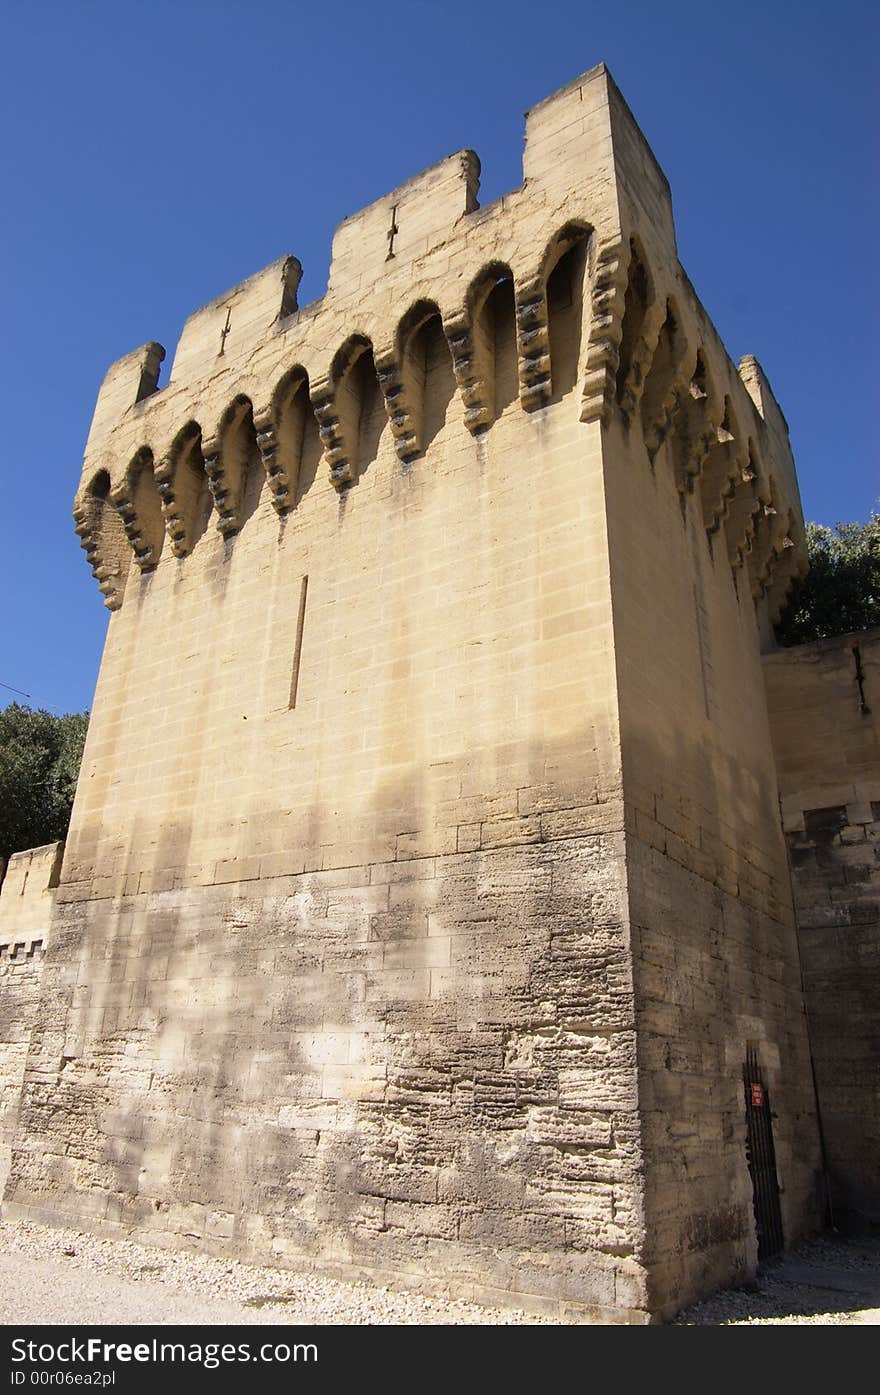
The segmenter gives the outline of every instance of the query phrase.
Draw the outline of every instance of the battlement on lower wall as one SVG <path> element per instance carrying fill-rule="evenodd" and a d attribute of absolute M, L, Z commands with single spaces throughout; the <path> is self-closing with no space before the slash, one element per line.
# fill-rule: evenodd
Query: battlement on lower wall
<path fill-rule="evenodd" d="M 55 843 L 16 853 L 8 859 L 0 886 L 0 957 L 14 958 L 29 956 L 44 947 L 51 918 L 51 909 L 59 879 L 64 850 L 64 842 Z"/>
<path fill-rule="evenodd" d="M 800 504 L 784 419 L 754 357 L 733 366 L 677 259 L 668 184 L 606 69 L 599 65 L 527 114 L 523 186 L 482 210 L 477 203 L 479 160 L 471 150 L 450 156 L 339 225 L 334 238 L 328 289 L 323 299 L 299 309 L 296 295 L 302 267 L 294 256 L 284 257 L 189 317 L 166 386 L 157 386 L 164 348 L 150 342 L 110 367 L 98 398 L 74 509 L 76 528 L 109 609 L 121 607 L 129 578 L 164 564 L 184 567 L 211 519 L 227 540 L 247 526 L 255 478 L 283 524 L 293 526 L 306 489 L 322 487 L 309 463 L 319 453 L 332 486 L 326 503 L 356 486 L 377 447 L 372 398 L 381 399 L 381 437 L 389 439 L 401 470 L 428 452 L 436 410 L 425 362 L 439 347 L 448 359 L 461 405 L 461 429 L 480 443 L 508 404 L 498 386 L 504 362 L 514 362 L 519 409 L 531 416 L 575 411 L 585 433 L 613 417 L 641 439 L 652 466 L 663 446 L 684 504 L 693 496 L 708 537 L 719 538 L 734 574 L 744 568 L 749 591 L 775 616 L 805 562 Z"/>
<path fill-rule="evenodd" d="M 17 1124 L 27 1054 L 36 1013 L 64 847 L 63 841 L 17 853 L 9 858 L 0 887 L 0 1196 L 3 1189 L 10 1163 L 12 1142 Z"/>

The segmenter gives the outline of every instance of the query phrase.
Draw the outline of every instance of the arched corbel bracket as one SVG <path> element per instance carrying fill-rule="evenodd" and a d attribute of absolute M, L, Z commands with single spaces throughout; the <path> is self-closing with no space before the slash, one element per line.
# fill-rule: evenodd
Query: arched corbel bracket
<path fill-rule="evenodd" d="M 725 531 L 740 494 L 750 485 L 751 477 L 748 452 L 744 442 L 734 439 L 730 444 L 730 465 L 720 493 L 715 504 L 711 521 L 707 525 L 707 531 L 714 534 L 724 527 Z"/>
<path fill-rule="evenodd" d="M 337 386 L 328 375 L 312 383 L 310 394 L 312 405 L 318 424 L 320 436 L 331 482 L 337 490 L 354 481 L 354 453 L 356 441 L 349 443 L 345 438 L 345 430 L 339 414 L 337 399 Z"/>
<path fill-rule="evenodd" d="M 637 414 L 649 369 L 656 349 L 659 336 L 665 317 L 665 307 L 661 301 L 655 301 L 646 307 L 632 352 L 625 380 L 619 392 L 619 405 L 625 420 L 628 424 Z"/>
<path fill-rule="evenodd" d="M 99 470 L 90 485 L 77 496 L 73 508 L 75 530 L 108 609 L 114 611 L 122 606 L 129 558 L 127 543 L 122 522 L 109 498 L 110 483 L 108 471 Z"/>
<path fill-rule="evenodd" d="M 674 465 L 676 486 L 682 495 L 691 493 L 697 480 L 701 478 L 706 462 L 717 445 L 725 410 L 724 400 L 717 395 L 708 372 L 702 350 L 698 350 L 689 384 L 684 388 L 679 382 L 674 388 L 672 405 L 667 411 L 667 428 L 674 439 Z"/>
<path fill-rule="evenodd" d="M 624 308 L 627 273 L 627 249 L 620 241 L 599 243 L 591 296 L 591 320 L 586 352 L 586 360 L 580 416 L 582 422 L 605 420 L 614 398 Z"/>
<path fill-rule="evenodd" d="M 752 597 L 755 603 L 766 597 L 769 618 L 772 624 L 777 624 L 794 585 L 809 570 L 801 527 L 792 510 L 774 505 L 775 489 L 771 479 L 767 495 L 772 502 L 762 501 L 748 561 Z"/>
<path fill-rule="evenodd" d="M 281 517 L 295 507 L 307 415 L 312 409 L 308 393 L 308 378 L 304 368 L 296 366 L 283 377 L 268 404 L 254 411 L 254 427 L 257 445 L 274 509 Z"/>
<path fill-rule="evenodd" d="M 798 547 L 796 540 L 789 531 L 784 539 L 781 551 L 775 555 L 775 561 L 768 579 L 766 589 L 769 617 L 772 625 L 777 625 L 795 585 L 809 571 L 809 565 L 802 549 Z"/>
<path fill-rule="evenodd" d="M 95 527 L 90 519 L 88 510 L 75 504 L 73 511 L 76 532 L 80 538 L 80 544 L 84 551 L 92 573 L 98 582 L 99 589 L 104 597 L 104 605 L 113 612 L 121 607 L 124 583 L 119 566 L 111 563 L 106 563 L 101 559 L 99 541 Z"/>
<path fill-rule="evenodd" d="M 519 394 L 522 407 L 526 410 L 534 410 L 548 404 L 552 393 L 552 376 L 549 337 L 549 317 L 546 285 L 543 275 L 539 275 L 516 287 L 516 309 Z"/>
<path fill-rule="evenodd" d="M 184 558 L 191 549 L 200 493 L 205 484 L 204 466 L 201 451 L 201 433 L 196 423 L 190 422 L 177 436 L 169 452 L 155 465 L 154 475 L 166 531 L 174 557 Z"/>
<path fill-rule="evenodd" d="M 643 437 L 649 458 L 653 461 L 671 429 L 676 413 L 694 381 L 698 365 L 698 351 L 689 344 L 679 324 L 672 307 L 667 303 L 665 318 L 658 339 L 654 359 L 645 381 L 641 399 L 641 410 Z"/>
<path fill-rule="evenodd" d="M 338 490 L 357 482 L 358 456 L 365 387 L 362 369 L 364 356 L 369 356 L 369 375 L 374 374 L 373 351 L 371 340 L 360 332 L 349 337 L 335 355 L 328 374 L 311 384 L 310 396 L 332 484 Z"/>
<path fill-rule="evenodd" d="M 216 434 L 202 440 L 202 451 L 205 471 L 217 515 L 216 529 L 225 537 L 235 535 L 241 526 L 241 511 L 251 465 L 257 454 L 252 405 L 248 396 L 238 394 L 223 414 Z"/>
<path fill-rule="evenodd" d="M 491 360 L 487 345 L 481 342 L 475 332 L 474 324 L 467 310 L 460 310 L 443 318 L 443 329 L 452 358 L 455 379 L 465 410 L 464 415 L 465 425 L 472 434 L 480 432 L 491 424 L 493 417 L 494 383 Z"/>
<path fill-rule="evenodd" d="M 230 536 L 237 532 L 239 526 L 238 515 L 240 500 L 240 492 L 225 466 L 221 439 L 218 436 L 202 440 L 202 452 L 207 479 L 217 517 L 217 529 L 225 536 Z"/>
<path fill-rule="evenodd" d="M 292 506 L 291 488 L 288 475 L 280 458 L 279 441 L 272 409 L 266 408 L 254 413 L 254 422 L 257 443 L 273 506 L 279 515 L 286 513 Z"/>
<path fill-rule="evenodd" d="M 119 514 L 137 564 L 142 571 L 147 571 L 156 565 L 152 547 L 143 537 L 133 496 L 129 489 L 128 481 L 124 481 L 121 485 L 115 488 L 111 496 L 111 502 Z"/>
<path fill-rule="evenodd" d="M 789 515 L 777 508 L 771 489 L 770 502 L 763 501 L 756 518 L 756 525 L 748 560 L 752 596 L 756 604 L 767 591 L 777 558 L 786 548 L 786 540 L 789 536 Z"/>
<path fill-rule="evenodd" d="M 744 564 L 754 532 L 756 517 L 761 507 L 757 491 L 758 471 L 750 447 L 742 464 L 724 522 L 729 564 L 734 572 Z"/>
<path fill-rule="evenodd" d="M 174 473 L 174 463 L 170 457 L 166 457 L 157 464 L 155 472 L 156 484 L 167 535 L 174 555 L 179 558 L 185 556 L 188 550 L 188 544 L 186 523 L 181 510 L 175 487 Z"/>
<path fill-rule="evenodd" d="M 748 444 L 741 437 L 737 421 L 729 398 L 725 398 L 723 416 L 715 434 L 715 440 L 706 456 L 700 476 L 700 486 L 704 525 L 708 533 L 714 533 L 720 527 L 736 489 L 737 484 L 748 464 Z"/>
<path fill-rule="evenodd" d="M 152 451 L 145 447 L 138 451 L 131 461 L 122 480 L 110 493 L 110 501 L 118 512 L 137 564 L 143 572 L 157 566 L 162 550 L 164 528 L 160 500 L 154 476 Z"/>
<path fill-rule="evenodd" d="M 637 414 L 647 375 L 654 357 L 660 332 L 666 315 L 666 307 L 656 288 L 656 283 L 640 245 L 634 237 L 629 242 L 629 256 L 616 386 L 616 397 L 624 422 L 628 426 Z"/>
<path fill-rule="evenodd" d="M 407 462 L 420 454 L 422 447 L 423 405 L 408 379 L 411 375 L 408 371 L 408 353 L 405 345 L 399 350 L 389 349 L 375 353 L 374 359 L 377 377 L 383 396 L 386 413 L 394 441 L 396 453 L 402 462 Z"/>

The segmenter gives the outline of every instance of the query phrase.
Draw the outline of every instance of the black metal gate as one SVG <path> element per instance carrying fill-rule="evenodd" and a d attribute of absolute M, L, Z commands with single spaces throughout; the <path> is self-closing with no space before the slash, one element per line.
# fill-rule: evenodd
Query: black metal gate
<path fill-rule="evenodd" d="M 753 1190 L 759 1263 L 780 1254 L 784 1247 L 784 1241 L 772 1129 L 769 1095 L 759 1067 L 756 1049 L 747 1046 L 744 1077 L 747 1129 L 747 1155 Z"/>

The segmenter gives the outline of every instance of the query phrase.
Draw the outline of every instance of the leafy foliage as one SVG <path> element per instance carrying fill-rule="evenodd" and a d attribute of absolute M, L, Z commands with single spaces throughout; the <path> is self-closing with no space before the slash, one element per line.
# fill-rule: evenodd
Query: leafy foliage
<path fill-rule="evenodd" d="M 780 644 L 791 645 L 857 631 L 880 625 L 880 514 L 873 512 L 866 523 L 838 523 L 833 529 L 814 523 L 807 524 L 806 538 L 811 569 L 794 594 L 776 629 Z"/>
<path fill-rule="evenodd" d="M 88 723 L 88 712 L 60 716 L 14 703 L 0 712 L 0 857 L 61 839 L 66 835 Z"/>

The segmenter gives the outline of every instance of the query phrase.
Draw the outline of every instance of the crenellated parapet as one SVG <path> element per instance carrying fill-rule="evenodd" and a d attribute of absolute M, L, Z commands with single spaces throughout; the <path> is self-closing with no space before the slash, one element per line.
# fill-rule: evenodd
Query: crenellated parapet
<path fill-rule="evenodd" d="M 803 567 L 800 507 L 784 422 L 755 360 L 732 365 L 676 257 L 668 186 L 606 70 L 600 66 L 527 114 L 523 186 L 483 210 L 477 205 L 479 162 L 472 151 L 452 155 L 341 224 L 335 235 L 327 293 L 312 305 L 297 307 L 300 263 L 287 256 L 210 304 L 187 320 L 166 385 L 157 383 L 162 347 L 152 343 L 112 365 L 99 396 L 75 508 L 77 530 L 109 607 L 121 605 L 131 564 L 143 572 L 172 557 L 182 564 L 211 520 L 226 539 L 238 534 L 252 470 L 260 473 L 272 509 L 295 520 L 303 445 L 310 418 L 320 437 L 327 481 L 342 493 L 359 484 L 364 424 L 374 398 L 382 403 L 396 457 L 405 467 L 425 452 L 425 355 L 438 336 L 448 352 L 465 430 L 475 436 L 490 431 L 501 411 L 573 413 L 586 434 L 617 422 L 643 449 L 648 469 L 668 471 L 685 509 L 695 508 L 715 554 L 725 557 L 735 577 L 746 567 L 753 596 L 778 599 Z M 519 403 L 499 402 L 496 383 L 502 333 L 513 334 Z M 762 518 L 795 519 L 782 542 Z"/>

